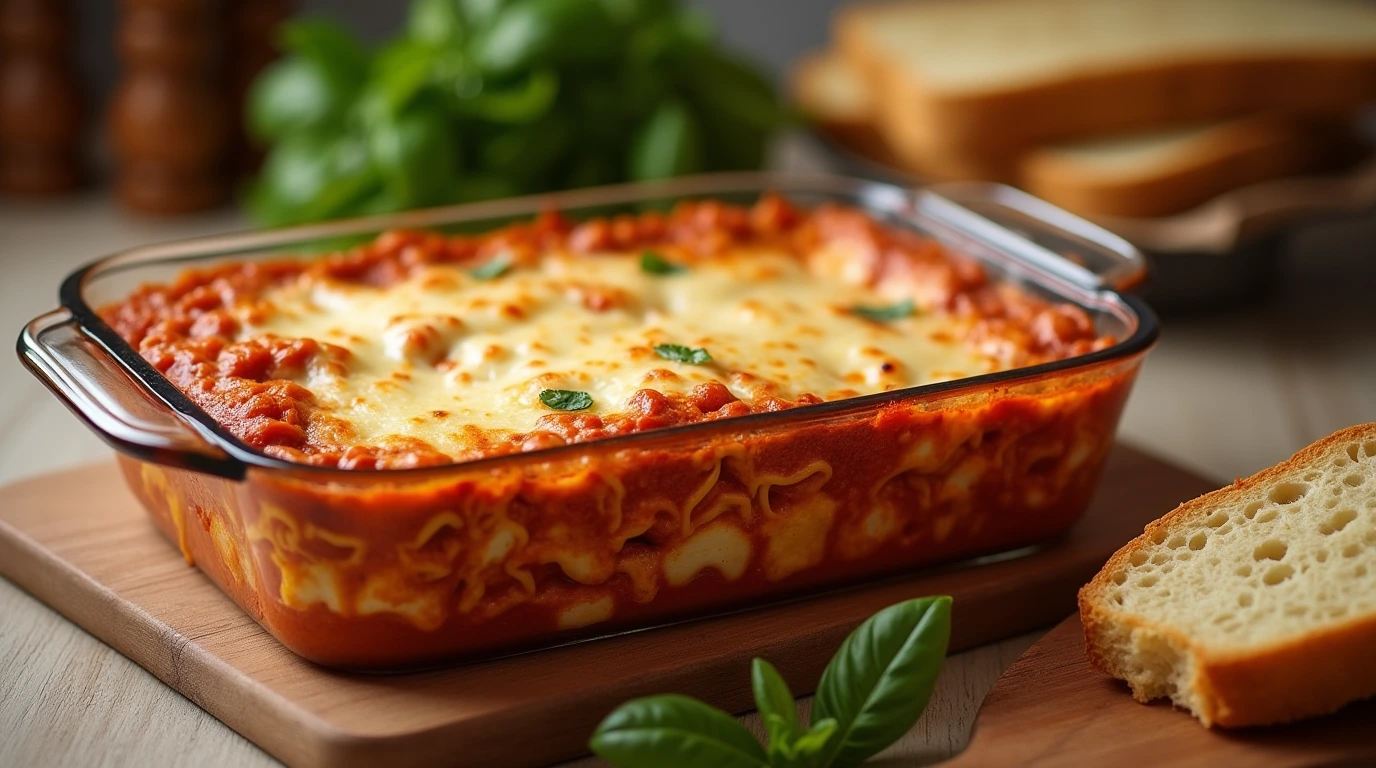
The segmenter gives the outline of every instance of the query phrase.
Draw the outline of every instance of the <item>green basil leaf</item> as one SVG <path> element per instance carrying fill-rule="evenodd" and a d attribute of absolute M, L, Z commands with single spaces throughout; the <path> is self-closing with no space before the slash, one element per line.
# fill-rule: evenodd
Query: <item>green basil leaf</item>
<path fill-rule="evenodd" d="M 678 35 L 684 40 L 702 44 L 709 44 L 713 41 L 717 34 L 716 26 L 710 13 L 702 8 L 685 8 L 678 11 L 674 19 Z"/>
<path fill-rule="evenodd" d="M 642 272 L 655 275 L 669 275 L 681 273 L 687 271 L 687 267 L 667 260 L 657 253 L 652 251 L 646 251 L 641 254 L 640 265 Z"/>
<path fill-rule="evenodd" d="M 700 128 L 696 119 L 685 103 L 671 99 L 661 104 L 638 130 L 632 145 L 630 166 L 632 179 L 641 180 L 654 180 L 698 172 L 703 166 Z"/>
<path fill-rule="evenodd" d="M 837 720 L 830 718 L 825 718 L 815 723 L 806 731 L 795 738 L 792 743 L 792 758 L 796 761 L 810 764 L 814 761 L 807 759 L 822 754 L 838 727 Z"/>
<path fill-rule="evenodd" d="M 418 41 L 433 45 L 450 45 L 462 40 L 464 32 L 464 23 L 456 0 L 412 0 L 407 20 L 407 31 L 410 37 Z"/>
<path fill-rule="evenodd" d="M 452 197 L 452 183 L 458 172 L 457 144 L 453 125 L 448 115 L 439 107 L 419 103 L 399 113 L 381 113 L 368 132 L 371 157 L 391 196 L 403 207 L 417 207 L 442 203 Z"/>
<path fill-rule="evenodd" d="M 592 406 L 594 400 L 587 392 L 578 391 L 545 389 L 540 392 L 539 398 L 543 404 L 552 409 L 564 411 L 573 411 L 584 410 Z"/>
<path fill-rule="evenodd" d="M 911 728 L 925 708 L 944 660 L 949 639 L 951 597 L 928 597 L 903 602 L 880 611 L 849 635 L 823 673 L 815 695 L 812 716 L 815 723 L 829 718 L 837 721 L 838 729 L 829 741 L 821 762 L 842 768 L 856 765 L 887 747 Z"/>
<path fill-rule="evenodd" d="M 913 314 L 915 306 L 913 300 L 909 299 L 886 306 L 873 306 L 855 305 L 849 311 L 858 316 L 876 322 L 887 322 L 907 317 Z"/>
<path fill-rule="evenodd" d="M 282 49 L 317 63 L 333 76 L 352 82 L 360 81 L 365 75 L 369 64 L 370 56 L 365 46 L 351 30 L 332 19 L 319 17 L 305 17 L 291 20 L 281 25 L 278 35 Z"/>
<path fill-rule="evenodd" d="M 771 766 L 792 766 L 795 762 L 795 756 L 792 746 L 792 741 L 799 727 L 796 722 L 790 725 L 779 713 L 770 713 L 762 716 L 768 744 L 766 752 Z"/>
<path fill-rule="evenodd" d="M 720 114 L 767 132 L 791 124 L 794 116 L 783 108 L 772 84 L 754 67 L 742 60 L 707 45 L 681 45 L 675 49 L 675 68 L 680 82 L 704 114 Z"/>
<path fill-rule="evenodd" d="M 463 113 L 498 123 L 527 123 L 535 121 L 549 112 L 559 93 L 559 79 L 556 71 L 545 69 L 530 72 L 518 85 L 502 90 L 488 89 L 468 98 L 460 99 L 456 104 Z"/>
<path fill-rule="evenodd" d="M 764 659 L 756 657 L 752 663 L 752 689 L 758 712 L 764 723 L 768 737 L 768 752 L 772 764 L 789 764 L 795 760 L 794 742 L 802 730 L 798 720 L 796 703 L 787 685 L 774 667 Z"/>
<path fill-rule="evenodd" d="M 697 365 L 702 365 L 713 361 L 711 356 L 704 348 L 690 348 L 686 346 L 673 344 L 661 344 L 653 346 L 655 353 L 661 358 L 673 361 Z"/>
<path fill-rule="evenodd" d="M 473 52 L 476 62 L 489 74 L 504 76 L 537 67 L 613 60 L 620 52 L 625 38 L 601 3 L 584 0 L 514 0 L 497 14 L 488 30 L 475 42 Z"/>
<path fill-rule="evenodd" d="M 478 143 L 478 158 L 482 168 L 498 176 L 528 183 L 535 183 L 549 178 L 551 172 L 558 169 L 574 145 L 575 133 L 571 119 L 560 110 L 550 112 L 535 122 L 526 125 L 497 127 Z"/>
<path fill-rule="evenodd" d="M 464 18 L 472 28 L 485 28 L 491 25 L 505 6 L 510 4 L 510 0 L 458 0 L 459 6 Z"/>
<path fill-rule="evenodd" d="M 734 718 L 695 699 L 679 695 L 666 695 L 632 700 L 615 709 L 598 727 L 589 742 L 591 750 L 617 768 L 646 768 L 652 766 L 666 768 L 767 768 L 768 756 L 752 735 Z"/>
<path fill-rule="evenodd" d="M 378 190 L 380 182 L 363 139 L 351 134 L 332 134 L 296 133 L 278 142 L 267 155 L 254 189 L 249 196 L 250 211 L 261 223 L 271 226 L 332 218 L 350 212 L 352 207 Z"/>
<path fill-rule="evenodd" d="M 767 752 L 772 766 L 786 766 L 790 768 L 821 768 L 820 758 L 837 727 L 836 721 L 830 718 L 821 720 L 805 731 L 795 722 L 790 726 L 780 714 L 772 712 L 763 718 L 769 742 Z"/>
<path fill-rule="evenodd" d="M 767 719 L 770 714 L 778 714 L 790 730 L 798 725 L 796 702 L 789 688 L 774 666 L 764 659 L 756 657 L 752 662 L 752 689 L 756 705 L 761 717 Z"/>
<path fill-rule="evenodd" d="M 489 281 L 497 278 L 509 271 L 512 266 L 511 259 L 504 255 L 500 255 L 489 260 L 483 264 L 468 271 L 469 275 L 480 281 Z M 544 390 L 548 392 L 556 392 L 553 390 Z M 543 402 L 544 398 L 543 392 L 541 396 Z M 589 406 L 592 401 L 589 397 Z"/>
<path fill-rule="evenodd" d="M 372 65 L 366 87 L 365 102 L 360 108 L 365 119 L 373 120 L 385 118 L 387 113 L 403 109 L 418 95 L 430 80 L 436 64 L 436 54 L 430 46 L 407 39 L 401 39 L 386 46 L 380 50 Z"/>
<path fill-rule="evenodd" d="M 348 109 L 356 88 L 331 75 L 324 67 L 315 61 L 297 56 L 291 56 L 274 63 L 264 70 L 253 83 L 247 96 L 247 125 L 251 134 L 261 140 L 276 140 L 294 132 L 321 129 L 337 124 Z"/>

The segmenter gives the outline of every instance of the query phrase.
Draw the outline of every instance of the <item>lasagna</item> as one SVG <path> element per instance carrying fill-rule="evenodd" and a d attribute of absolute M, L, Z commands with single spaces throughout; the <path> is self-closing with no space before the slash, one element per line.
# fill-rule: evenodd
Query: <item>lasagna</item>
<path fill-rule="evenodd" d="M 772 196 L 747 209 L 714 202 L 684 203 L 666 216 L 650 213 L 574 224 L 555 214 L 476 237 L 394 230 L 361 247 L 312 262 L 251 263 L 188 273 L 172 285 L 147 287 L 105 313 L 109 322 L 152 364 L 242 440 L 280 458 L 344 468 L 394 468 L 443 464 L 700 421 L 771 411 L 962 378 L 1074 355 L 1109 345 L 1082 310 L 1070 304 L 1046 304 L 1016 290 L 992 286 L 979 267 L 912 233 L 884 227 L 859 211 L 830 206 L 803 213 Z"/>
<path fill-rule="evenodd" d="M 916 233 L 835 204 L 803 209 L 769 195 L 748 208 L 711 200 L 683 202 L 671 210 L 575 221 L 554 212 L 479 234 L 392 230 L 362 245 L 310 259 L 246 261 L 190 271 L 168 284 L 144 286 L 100 314 L 148 362 L 233 435 L 287 465 L 255 466 L 239 481 L 124 458 L 125 477 L 169 539 L 290 649 L 331 666 L 387 668 L 502 652 L 697 615 L 1041 542 L 1066 530 L 1087 507 L 1141 354 L 1110 355 L 1062 370 L 936 391 L 921 387 L 1078 356 L 1116 345 L 1079 306 L 1038 297 Z M 892 396 L 821 410 L 807 406 L 887 392 Z"/>

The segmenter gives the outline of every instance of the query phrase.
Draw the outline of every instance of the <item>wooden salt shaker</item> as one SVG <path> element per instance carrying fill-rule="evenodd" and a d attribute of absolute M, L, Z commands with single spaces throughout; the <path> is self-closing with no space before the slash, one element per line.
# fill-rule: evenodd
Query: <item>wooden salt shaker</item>
<path fill-rule="evenodd" d="M 69 61 L 70 25 L 65 3 L 61 0 L 0 0 L 0 190 L 11 195 L 49 195 L 67 191 L 79 186 L 83 176 L 81 137 L 82 111 L 80 87 Z"/>
<path fill-rule="evenodd" d="M 123 205 L 150 213 L 182 213 L 213 207 L 226 199 L 229 185 L 227 155 L 230 145 L 230 118 L 220 76 L 221 44 L 216 22 L 222 17 L 214 0 L 123 0 L 123 15 L 118 34 L 119 51 L 126 71 L 113 99 L 110 127 L 117 161 L 117 193 Z"/>

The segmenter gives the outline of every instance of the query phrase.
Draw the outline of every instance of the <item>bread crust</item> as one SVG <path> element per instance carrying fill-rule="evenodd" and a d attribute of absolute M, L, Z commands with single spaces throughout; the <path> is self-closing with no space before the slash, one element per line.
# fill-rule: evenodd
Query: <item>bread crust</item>
<path fill-rule="evenodd" d="M 1346 428 L 1312 444 L 1281 463 L 1185 503 L 1147 526 L 1142 534 L 1121 548 L 1079 593 L 1079 605 L 1090 662 L 1096 668 L 1114 677 L 1127 679 L 1126 661 L 1113 650 L 1113 639 L 1136 629 L 1150 633 L 1192 661 L 1189 688 L 1183 696 L 1204 724 L 1234 727 L 1281 723 L 1330 713 L 1353 701 L 1376 695 L 1376 664 L 1370 659 L 1376 644 L 1376 615 L 1356 616 L 1340 624 L 1296 638 L 1245 651 L 1222 652 L 1204 647 L 1177 629 L 1114 608 L 1107 596 L 1113 573 L 1127 564 L 1134 553 L 1150 545 L 1153 533 L 1173 533 L 1180 524 L 1198 520 L 1218 504 L 1232 502 L 1254 487 L 1286 479 L 1297 469 L 1327 457 L 1347 443 L 1376 440 L 1376 422 Z M 1140 701 L 1148 698 L 1133 691 Z"/>
<path fill-rule="evenodd" d="M 1330 115 L 1352 111 L 1376 97 L 1376 52 L 1334 54 L 1319 50 L 1303 54 L 1180 58 L 1098 71 L 1089 69 L 1042 81 L 980 91 L 943 92 L 929 86 L 869 38 L 869 16 L 892 2 L 846 8 L 835 18 L 834 27 L 839 50 L 856 65 L 864 67 L 880 89 L 877 97 L 884 134 L 900 157 L 947 157 L 947 162 L 968 167 L 975 164 L 1011 164 L 1019 154 L 1037 145 L 1128 131 L 1146 126 L 1225 118 L 1262 110 L 1276 110 L 1305 115 Z"/>

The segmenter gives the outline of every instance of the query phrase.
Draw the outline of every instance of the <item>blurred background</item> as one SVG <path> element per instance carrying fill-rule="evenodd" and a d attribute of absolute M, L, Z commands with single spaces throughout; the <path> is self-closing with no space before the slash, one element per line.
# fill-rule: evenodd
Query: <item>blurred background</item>
<path fill-rule="evenodd" d="M 1255 301 L 1277 283 L 1298 230 L 1323 220 L 1353 219 L 1376 203 L 1376 166 L 1368 160 L 1372 120 L 1364 111 L 1376 93 L 1376 4 L 1359 0 L 1123 0 L 902 0 L 882 6 L 837 0 L 232 0 L 0 0 L 0 218 L 38 200 L 105 193 L 135 215 L 173 217 L 234 209 L 248 225 L 272 226 L 688 173 L 760 168 L 839 171 L 907 184 L 973 179 L 1012 183 L 1124 236 L 1154 257 L 1153 304 L 1169 313 L 1214 311 Z M 1123 41 L 1165 42 L 1157 58 L 1248 55 L 1277 45 L 1290 29 L 1302 29 L 1299 58 L 1233 78 L 1200 77 L 1191 69 L 1063 92 L 1006 82 L 1023 69 L 1074 81 Z M 962 89 L 1011 93 L 961 107 Z M 1330 71 L 1312 64 L 1315 55 L 1342 62 Z"/>
<path fill-rule="evenodd" d="M 828 35 L 827 25 L 833 9 L 841 4 L 840 0 L 687 0 L 686 5 L 707 10 L 715 21 L 724 42 L 737 49 L 748 51 L 776 77 L 781 76 L 798 56 L 823 45 Z M 98 96 L 110 93 L 117 73 L 114 29 L 119 17 L 119 4 L 110 0 L 73 0 L 70 4 L 76 18 L 80 70 Z M 400 29 L 408 11 L 406 0 L 301 0 L 292 6 L 304 14 L 331 14 L 358 31 L 366 39 L 377 43 Z"/>

